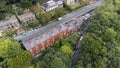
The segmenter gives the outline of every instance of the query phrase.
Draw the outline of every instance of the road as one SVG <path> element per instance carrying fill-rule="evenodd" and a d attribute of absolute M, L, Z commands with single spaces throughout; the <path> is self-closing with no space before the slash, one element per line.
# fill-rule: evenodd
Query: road
<path fill-rule="evenodd" d="M 26 33 L 26 35 L 20 35 L 13 38 L 20 41 L 21 39 L 21 41 L 25 41 L 30 39 L 36 36 L 44 33 L 47 32 L 52 29 L 58 25 L 69 21 L 75 18 L 76 17 L 81 16 L 85 14 L 94 9 L 95 9 L 95 7 L 101 4 L 104 0 L 100 0 L 96 2 L 94 2 L 94 3 L 83 7 L 73 12 L 66 15 L 61 19 L 63 20 L 57 21 L 56 21 L 47 25 L 42 27 L 37 30 L 36 30 L 31 33 Z"/>

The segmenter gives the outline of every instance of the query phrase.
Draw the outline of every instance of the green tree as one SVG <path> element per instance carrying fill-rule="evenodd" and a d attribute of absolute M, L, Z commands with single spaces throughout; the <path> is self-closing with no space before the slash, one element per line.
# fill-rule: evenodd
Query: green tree
<path fill-rule="evenodd" d="M 6 58 L 12 58 L 19 54 L 22 50 L 20 44 L 16 41 L 12 40 L 8 38 L 9 39 L 2 40 L 1 38 L 0 42 L 1 40 L 0 45 L 0 57 L 8 59 Z"/>
<path fill-rule="evenodd" d="M 7 67 L 7 63 L 9 59 L 14 58 L 18 55 L 23 51 L 21 47 L 20 43 L 17 43 L 19 42 L 12 39 L 4 37 L 3 37 L 1 38 L 0 39 L 0 58 L 2 58 L 2 61 L 0 62 L 0 66 L 2 66 L 2 68 L 6 68 Z M 16 62 L 16 61 L 15 60 L 15 62 Z"/>
<path fill-rule="evenodd" d="M 20 7 L 16 9 L 18 15 L 22 15 L 24 12 L 24 10 Z"/>
<path fill-rule="evenodd" d="M 120 1 L 118 0 L 106 0 L 104 4 L 98 7 L 97 8 L 95 11 L 95 15 L 94 15 L 90 25 L 88 29 L 88 31 L 86 35 L 84 37 L 82 41 L 82 43 L 80 47 L 79 48 L 79 61 L 81 61 L 83 65 L 84 68 L 118 68 L 120 67 L 120 63 L 119 59 L 120 55 L 120 47 L 119 49 L 120 42 L 119 44 L 120 39 L 119 35 L 120 31 L 119 26 L 119 19 L 120 19 L 118 10 L 119 4 L 118 6 L 117 2 L 120 3 Z M 79 66 L 79 64 L 77 64 L 76 68 L 80 67 Z M 107 8 L 106 7 L 106 6 L 111 6 Z"/>
<path fill-rule="evenodd" d="M 6 2 L 8 2 L 10 4 L 20 2 L 20 0 L 6 0 Z"/>
<path fill-rule="evenodd" d="M 41 6 L 43 4 L 43 0 L 39 0 Z"/>
<path fill-rule="evenodd" d="M 54 47 L 57 51 L 60 47 L 60 42 L 58 41 L 57 40 L 54 44 Z"/>
<path fill-rule="evenodd" d="M 104 34 L 103 39 L 109 41 L 113 39 L 114 39 L 117 34 L 116 31 L 112 30 L 114 29 L 109 28 L 105 30 Z"/>
<path fill-rule="evenodd" d="M 32 1 L 30 0 L 20 0 L 21 6 L 24 7 L 28 7 L 32 5 Z"/>
<path fill-rule="evenodd" d="M 47 13 L 41 13 L 38 17 L 38 18 L 42 24 L 47 24 L 51 19 L 51 15 Z"/>
<path fill-rule="evenodd" d="M 101 58 L 103 59 L 98 59 L 96 63 L 95 61 L 95 68 L 107 68 L 107 58 Z"/>
<path fill-rule="evenodd" d="M 40 1 L 38 0 L 32 0 L 32 4 L 35 4 Z"/>
<path fill-rule="evenodd" d="M 45 68 L 41 66 L 40 67 L 41 62 L 39 61 L 40 62 L 36 63 L 36 68 Z M 42 65 L 43 65 L 44 64 L 42 64 Z"/>
<path fill-rule="evenodd" d="M 58 18 L 64 15 L 66 12 L 64 8 L 58 8 L 56 9 L 55 10 L 55 18 Z"/>
<path fill-rule="evenodd" d="M 76 64 L 75 68 L 84 68 L 82 61 L 78 61 L 77 66 Z"/>
<path fill-rule="evenodd" d="M 61 47 L 61 51 L 66 54 L 71 55 L 72 55 L 72 51 L 69 46 L 65 45 Z"/>
<path fill-rule="evenodd" d="M 9 67 L 7 68 L 24 68 L 26 64 L 30 63 L 32 60 L 32 56 L 29 52 L 25 51 L 23 52 L 14 58 L 12 58 L 8 60 L 8 65 Z"/>
<path fill-rule="evenodd" d="M 41 55 L 39 64 L 41 65 L 38 65 L 42 68 L 52 68 L 56 67 L 56 68 L 61 68 L 61 65 L 63 65 L 63 68 L 69 68 L 71 60 L 72 57 L 64 53 L 59 50 L 55 50 L 54 48 L 49 48 L 41 53 L 43 54 Z M 57 67 L 55 66 L 57 65 Z M 64 57 L 63 58 L 63 56 L 64 56 Z"/>
<path fill-rule="evenodd" d="M 39 21 L 37 20 L 34 22 L 32 22 L 27 25 L 31 28 L 34 28 L 40 25 Z"/>
<path fill-rule="evenodd" d="M 7 8 L 6 1 L 0 1 L 0 12 L 6 12 L 7 10 Z"/>
<path fill-rule="evenodd" d="M 0 13 L 0 20 L 4 19 L 5 18 L 3 14 L 4 13 Z"/>
<path fill-rule="evenodd" d="M 61 61 L 63 60 L 57 57 L 55 57 L 52 61 L 50 65 L 50 68 L 66 68 L 64 63 Z"/>

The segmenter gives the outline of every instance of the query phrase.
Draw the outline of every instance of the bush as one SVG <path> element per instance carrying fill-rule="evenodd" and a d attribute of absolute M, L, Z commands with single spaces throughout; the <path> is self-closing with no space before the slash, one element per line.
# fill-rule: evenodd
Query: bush
<path fill-rule="evenodd" d="M 75 5 L 71 6 L 70 6 L 64 3 L 64 7 L 69 10 L 71 11 L 81 8 L 81 7 L 86 5 L 86 3 L 82 2 L 79 3 Z"/>
<path fill-rule="evenodd" d="M 29 23 L 29 25 L 27 25 L 31 28 L 34 28 L 38 26 L 39 24 L 40 26 L 40 22 L 37 20 L 34 22 Z"/>
<path fill-rule="evenodd" d="M 56 10 L 55 8 L 55 13 L 54 17 L 57 18 L 58 18 L 66 14 L 66 12 L 64 8 L 57 8 Z"/>
<path fill-rule="evenodd" d="M 81 7 L 87 5 L 83 2 L 79 3 L 73 6 L 70 6 L 71 9 L 74 10 L 81 8 Z"/>
<path fill-rule="evenodd" d="M 36 15 L 37 19 L 41 22 L 39 23 L 42 23 L 42 25 L 48 24 L 48 22 L 51 22 L 49 21 L 54 20 L 66 14 L 66 12 L 64 8 L 58 8 L 56 9 L 54 10 L 56 11 L 52 11 L 45 13 L 41 13 L 38 15 Z"/>
<path fill-rule="evenodd" d="M 63 7 L 68 10 L 71 11 L 73 10 L 65 3 L 63 3 Z"/>

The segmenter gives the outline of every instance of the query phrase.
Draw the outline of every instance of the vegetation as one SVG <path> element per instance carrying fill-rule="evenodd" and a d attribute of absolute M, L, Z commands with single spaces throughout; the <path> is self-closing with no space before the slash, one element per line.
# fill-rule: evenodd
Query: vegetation
<path fill-rule="evenodd" d="M 61 17 L 66 14 L 66 12 L 64 8 L 57 8 L 56 10 L 55 8 L 55 13 L 54 18 L 58 18 Z"/>
<path fill-rule="evenodd" d="M 7 37 L 14 37 L 12 36 L 17 34 L 16 31 L 18 30 L 11 29 L 11 30 L 4 32 L 2 36 Z"/>
<path fill-rule="evenodd" d="M 95 11 L 95 15 L 94 15 L 90 25 L 88 28 L 87 32 L 83 39 L 80 47 L 79 48 L 79 60 L 76 65 L 75 68 L 120 68 L 120 58 L 119 60 L 120 54 L 120 11 L 120 0 L 106 0 L 105 4 L 102 5 L 98 7 Z M 33 66 L 30 67 L 33 68 L 69 68 L 73 53 L 74 47 L 78 39 L 77 38 L 79 37 L 78 34 L 72 35 L 64 40 L 65 39 L 60 39 L 60 40 L 55 42 L 55 44 L 51 47 L 43 51 L 41 55 L 37 58 L 33 58 L 29 52 L 23 50 L 19 42 L 16 41 L 12 39 L 6 38 L 6 37 L 10 37 L 13 33 L 15 34 L 14 30 L 10 32 L 7 32 L 8 34 L 7 33 L 5 38 L 1 37 L 0 40 L 0 68 L 23 68 L 32 62 Z M 36 15 L 39 21 L 34 22 L 27 24 L 21 23 L 25 29 L 32 28 L 33 28 L 42 23 L 43 24 L 45 24 L 50 21 L 56 18 L 58 18 L 64 15 L 66 12 L 63 8 L 59 8 L 47 13 L 41 13 L 38 15 Z M 41 2 L 41 0 L 8 0 L 5 3 L 3 0 L 1 1 L 0 2 L 0 19 L 3 19 L 4 17 L 5 16 L 1 14 L 12 12 L 8 10 L 12 8 L 11 7 L 10 4 L 19 2 L 20 3 L 22 8 L 25 8 L 37 3 L 39 1 Z M 70 6 L 66 6 L 72 10 L 74 10 L 81 6 L 79 5 L 74 6 L 76 7 Z M 22 14 L 23 10 L 24 9 L 19 8 L 18 11 L 20 11 L 19 14 Z M 106 6 L 110 6 L 108 7 L 106 9 Z"/>
<path fill-rule="evenodd" d="M 1 1 L 0 4 L 0 12 L 6 12 L 7 11 L 6 2 L 7 1 Z"/>
<path fill-rule="evenodd" d="M 61 48 L 61 51 L 66 54 L 71 55 L 72 53 L 72 51 L 69 46 L 65 45 L 64 44 Z"/>
<path fill-rule="evenodd" d="M 77 43 L 79 36 L 79 35 L 80 34 L 76 33 L 72 35 L 67 38 L 66 41 L 70 42 L 68 43 L 71 44 L 73 48 L 74 48 Z"/>
<path fill-rule="evenodd" d="M 25 51 L 24 51 L 18 55 L 14 58 L 12 58 L 8 60 L 8 64 L 9 68 L 24 68 L 25 66 L 26 65 L 32 61 L 32 57 L 30 53 Z"/>
<path fill-rule="evenodd" d="M 66 14 L 66 12 L 64 8 L 56 8 L 56 9 L 50 12 L 45 13 L 41 13 L 37 15 L 36 14 L 38 21 L 39 19 L 40 23 L 44 24 L 43 25 L 48 23 L 50 21 L 58 18 Z"/>
<path fill-rule="evenodd" d="M 24 9 L 30 9 L 28 8 L 32 9 L 30 7 L 35 5 L 38 6 L 37 3 L 40 2 L 39 4 L 42 5 L 43 1 L 41 0 L 1 0 L 0 3 L 0 20 L 4 20 L 3 19 L 11 17 L 11 16 L 16 14 L 21 15 L 25 12 Z M 46 13 L 44 12 L 45 13 L 41 13 L 37 15 L 36 13 L 37 12 L 31 11 L 35 13 L 36 17 L 37 19 L 39 19 L 34 22 L 27 23 L 21 22 L 20 22 L 22 26 L 23 31 L 24 30 L 28 30 L 32 28 L 34 28 L 40 25 L 44 25 L 49 23 L 47 22 L 51 22 L 49 21 L 54 20 L 66 14 L 66 10 L 63 8 L 58 8 L 50 12 Z M 3 33 L 5 34 L 2 35 L 9 37 L 13 37 L 13 34 L 15 36 L 16 35 L 18 30 L 12 29 L 10 30 L 9 30 Z"/>
<path fill-rule="evenodd" d="M 22 49 L 20 44 L 16 41 L 8 38 L 0 38 L 0 60 L 1 58 L 0 63 L 0 67 L 5 68 L 23 68 L 26 64 L 31 62 L 32 58 L 31 54 L 27 52 Z"/>
<path fill-rule="evenodd" d="M 70 49 L 70 51 L 66 51 L 69 53 L 65 53 L 63 52 L 59 49 L 60 50 L 56 50 L 53 48 L 48 48 L 47 50 L 43 51 L 41 57 L 40 56 L 40 60 L 37 64 L 37 67 L 40 68 L 38 67 L 45 68 L 69 68 L 70 62 L 72 57 L 72 53 L 70 53 L 71 51 L 70 47 L 68 45 L 68 49 Z M 64 57 L 63 58 L 63 56 L 64 56 Z"/>
<path fill-rule="evenodd" d="M 79 60 L 76 66 L 74 67 L 79 68 L 120 68 L 120 59 L 119 61 L 120 53 L 120 41 L 119 43 L 120 39 L 120 28 L 119 30 L 120 22 L 120 18 L 119 9 L 120 11 L 119 7 L 120 7 L 118 4 L 120 4 L 120 0 L 106 0 L 105 4 L 102 5 L 98 7 L 95 11 L 95 15 L 93 16 L 93 20 L 92 20 L 90 25 L 87 31 L 88 31 L 86 35 L 84 36 L 81 47 L 79 49 Z M 106 6 L 110 6 L 108 7 L 106 9 Z"/>
<path fill-rule="evenodd" d="M 71 10 L 75 10 L 82 7 L 86 5 L 86 3 L 85 2 L 81 2 L 73 6 L 69 6 Z"/>
<path fill-rule="evenodd" d="M 48 68 L 46 67 L 56 68 L 56 64 L 57 66 L 57 68 L 69 68 L 71 60 L 73 53 L 73 47 L 74 46 L 70 45 L 74 43 L 69 43 L 71 40 L 71 42 L 75 40 L 77 40 L 78 36 L 79 38 L 78 33 L 77 35 L 76 33 L 72 35 L 65 40 L 63 39 L 61 39 L 55 43 L 53 47 L 49 48 L 48 49 L 43 51 L 41 56 L 37 58 L 35 58 L 33 59 L 30 53 L 23 50 L 19 42 L 16 41 L 8 38 L 0 38 L 0 67 L 4 68 L 8 67 L 9 68 L 21 68 L 25 67 L 25 66 L 30 64 L 31 60 L 33 64 L 34 65 L 30 67 L 35 68 L 33 67 L 39 68 Z"/>
<path fill-rule="evenodd" d="M 42 0 L 1 0 L 0 3 L 0 20 L 5 19 L 3 18 L 7 17 L 8 14 L 15 14 L 16 12 L 20 15 L 21 14 L 23 14 L 23 8 L 28 8 L 32 6 L 33 5 L 37 4 L 37 2 L 40 2 L 41 5 L 43 3 Z M 14 7 L 12 7 L 13 3 L 15 5 L 16 4 L 17 5 L 17 9 Z"/>
<path fill-rule="evenodd" d="M 24 12 L 23 8 L 20 7 L 15 10 L 18 15 L 22 15 Z"/>
<path fill-rule="evenodd" d="M 40 68 L 69 68 L 73 53 L 73 45 L 70 45 L 72 44 L 67 41 L 71 41 L 76 40 L 78 39 L 78 35 L 77 37 L 78 34 L 75 34 L 71 35 L 68 39 L 64 40 L 62 37 L 60 40 L 56 41 L 54 45 L 52 46 L 54 47 L 51 47 L 43 51 L 40 57 L 33 59 L 33 64 L 35 64 L 35 66 L 33 67 Z"/>
<path fill-rule="evenodd" d="M 72 5 L 68 5 L 64 3 L 64 7 L 68 10 L 73 11 L 86 5 L 86 3 L 85 2 L 81 2 L 77 4 L 70 6 Z"/>
<path fill-rule="evenodd" d="M 0 20 L 4 19 L 4 16 L 1 12 L 0 15 Z"/>

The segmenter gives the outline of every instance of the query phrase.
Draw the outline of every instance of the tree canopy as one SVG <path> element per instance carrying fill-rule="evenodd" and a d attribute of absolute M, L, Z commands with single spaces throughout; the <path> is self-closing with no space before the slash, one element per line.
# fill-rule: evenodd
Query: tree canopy
<path fill-rule="evenodd" d="M 82 45 L 79 48 L 79 60 L 76 66 L 74 67 L 79 68 L 119 68 L 120 66 L 120 59 L 119 61 L 120 53 L 120 41 L 119 43 L 120 39 L 120 28 L 119 30 L 120 19 L 119 8 L 117 7 L 119 7 L 118 3 L 120 3 L 120 0 L 106 0 L 104 4 L 100 6 L 95 9 L 95 14 L 93 16 L 91 23 L 88 28 L 87 32 L 84 37 L 82 41 Z M 108 6 L 110 7 L 105 7 Z"/>
<path fill-rule="evenodd" d="M 0 66 L 3 68 L 8 68 L 6 67 L 11 68 L 23 68 L 26 64 L 31 62 L 32 58 L 32 55 L 28 52 L 24 51 L 21 47 L 20 43 L 19 42 L 9 38 L 0 38 Z"/>

